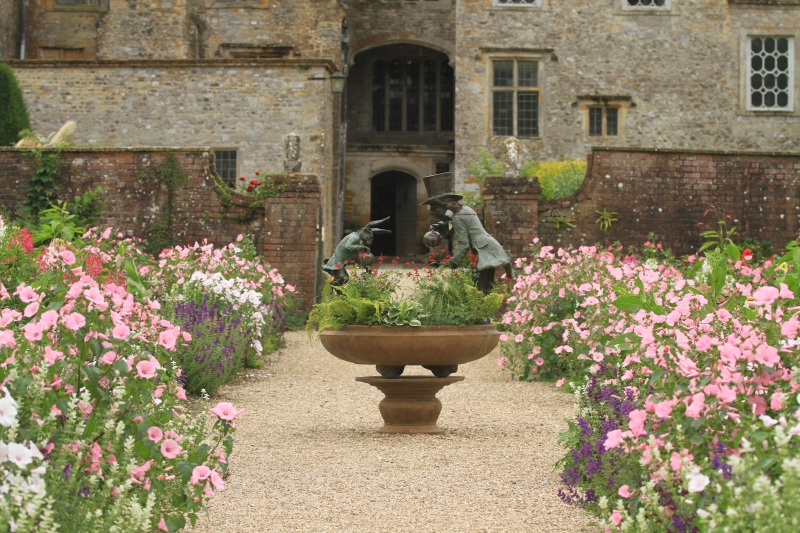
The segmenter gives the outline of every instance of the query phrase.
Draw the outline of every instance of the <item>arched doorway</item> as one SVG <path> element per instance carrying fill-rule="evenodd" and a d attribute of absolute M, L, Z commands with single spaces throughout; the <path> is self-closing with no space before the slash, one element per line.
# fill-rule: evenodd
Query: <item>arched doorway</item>
<path fill-rule="evenodd" d="M 416 192 L 417 180 L 409 174 L 399 171 L 388 171 L 373 176 L 371 180 L 371 220 L 378 220 L 388 217 L 392 218 L 380 227 L 392 230 L 391 234 L 376 235 L 371 248 L 374 255 L 410 257 L 415 255 L 416 245 L 415 241 L 416 237 L 417 191 Z"/>

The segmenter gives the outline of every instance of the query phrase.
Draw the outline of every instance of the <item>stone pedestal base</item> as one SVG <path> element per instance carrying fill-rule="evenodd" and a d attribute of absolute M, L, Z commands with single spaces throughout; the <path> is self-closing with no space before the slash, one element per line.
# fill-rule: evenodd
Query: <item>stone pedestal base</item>
<path fill-rule="evenodd" d="M 441 434 L 445 432 L 435 424 L 442 409 L 442 403 L 436 398 L 436 394 L 444 387 L 453 383 L 464 380 L 464 377 L 456 376 L 441 378 L 422 376 L 408 376 L 390 379 L 377 376 L 373 377 L 357 377 L 356 380 L 374 386 L 384 393 L 385 397 L 378 405 L 385 424 L 378 432 L 383 433 L 412 433 Z"/>

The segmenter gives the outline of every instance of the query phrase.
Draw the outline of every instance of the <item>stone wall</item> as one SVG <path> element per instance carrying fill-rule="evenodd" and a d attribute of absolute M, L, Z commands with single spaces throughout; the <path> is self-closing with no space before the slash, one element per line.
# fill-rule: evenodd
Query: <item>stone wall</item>
<path fill-rule="evenodd" d="M 304 307 L 314 302 L 320 257 L 318 226 L 321 208 L 321 190 L 318 178 L 306 173 L 276 180 L 284 189 L 276 197 L 266 200 L 264 208 L 257 210 L 249 222 L 237 222 L 247 215 L 250 198 L 232 192 L 232 207 L 224 209 L 209 173 L 213 168 L 213 155 L 206 149 L 165 149 L 161 148 L 109 149 L 86 148 L 63 150 L 64 166 L 59 182 L 61 198 L 70 198 L 98 187 L 104 189 L 107 206 L 99 224 L 119 228 L 129 236 L 145 237 L 152 222 L 160 217 L 166 204 L 166 190 L 156 182 L 155 173 L 160 162 L 170 153 L 176 157 L 189 179 L 188 185 L 177 192 L 174 234 L 180 245 L 206 240 L 219 246 L 232 242 L 242 233 L 253 235 L 257 247 L 272 266 L 277 267 L 288 283 L 296 286 Z M 35 160 L 12 148 L 0 148 L 0 206 L 12 213 L 24 201 L 28 182 L 35 166 Z"/>
<path fill-rule="evenodd" d="M 227 57 L 230 50 L 253 52 L 255 47 L 285 48 L 277 57 L 325 58 L 338 63 L 340 55 L 341 23 L 346 11 L 334 0 L 301 0 L 286 5 L 269 0 L 244 0 L 236 2 L 209 0 L 102 0 L 95 6 L 77 6 L 57 5 L 55 0 L 28 0 L 28 19 L 29 59 L 100 59 L 113 60 L 136 59 L 186 59 Z M 6 36 L 0 25 L 0 35 Z"/>
<path fill-rule="evenodd" d="M 333 115 L 339 111 L 327 80 L 334 66 L 329 62 L 295 59 L 271 60 L 111 61 L 11 62 L 27 103 L 33 129 L 44 134 L 58 130 L 67 120 L 74 120 L 78 127 L 72 139 L 77 145 L 120 146 L 210 146 L 215 149 L 238 150 L 238 173 L 251 179 L 255 172 L 277 173 L 283 171 L 284 136 L 293 131 L 301 136 L 303 171 L 319 176 L 328 207 L 333 205 L 330 183 L 336 163 L 333 152 Z M 331 209 L 324 211 L 323 226 L 330 232 Z M 335 237 L 327 234 L 325 241 L 332 251 Z"/>
<path fill-rule="evenodd" d="M 511 5 L 493 7 L 493 0 L 460 0 L 456 16 L 456 145 L 457 179 L 462 182 L 479 148 L 488 146 L 499 160 L 505 136 L 492 136 L 492 59 L 520 59 L 539 60 L 540 116 L 538 137 L 520 139 L 524 158 L 540 161 L 584 158 L 593 146 L 654 146 L 679 149 L 796 150 L 800 149 L 800 76 L 794 75 L 794 111 L 757 113 L 744 109 L 747 35 L 795 36 L 795 73 L 800 72 L 800 55 L 797 50 L 800 34 L 800 9 L 787 5 L 769 6 L 722 2 L 715 0 L 671 0 L 670 10 L 624 10 L 624 0 L 597 2 L 586 0 L 541 0 L 542 7 Z M 588 136 L 588 105 L 606 101 L 620 106 L 620 135 L 605 137 Z"/>
<path fill-rule="evenodd" d="M 10 59 L 18 55 L 18 40 L 17 31 L 18 23 L 17 2 L 7 0 L 0 3 L 0 61 Z"/>
<path fill-rule="evenodd" d="M 660 242 L 677 255 L 691 254 L 702 244 L 698 222 L 717 222 L 703 215 L 712 205 L 730 215 L 729 226 L 735 226 L 742 237 L 770 241 L 777 250 L 794 238 L 800 227 L 800 153 L 746 152 L 595 148 L 589 159 L 586 178 L 580 189 L 571 198 L 539 203 L 539 235 L 544 243 L 553 246 L 607 244 L 619 241 L 624 245 L 641 246 L 648 240 L 649 231 L 658 234 Z M 597 222 L 598 212 L 605 209 L 617 215 L 607 235 L 602 233 Z M 557 216 L 561 221 L 561 228 L 556 228 Z"/>

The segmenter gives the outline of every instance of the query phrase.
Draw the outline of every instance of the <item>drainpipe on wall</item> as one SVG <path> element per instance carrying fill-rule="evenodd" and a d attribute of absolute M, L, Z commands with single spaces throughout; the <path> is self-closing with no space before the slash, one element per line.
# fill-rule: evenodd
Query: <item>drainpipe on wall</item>
<path fill-rule="evenodd" d="M 339 155 L 339 160 L 338 179 L 336 185 L 336 204 L 334 214 L 334 233 L 336 243 L 341 238 L 343 231 L 343 211 L 345 184 L 345 165 L 346 143 L 347 119 L 347 85 L 348 66 L 347 62 L 349 46 L 349 37 L 347 21 L 345 17 L 342 22 L 342 27 L 340 68 L 345 77 L 345 85 L 340 97 Z"/>
<path fill-rule="evenodd" d="M 25 60 L 26 36 L 26 4 L 25 0 L 20 0 L 21 9 L 20 20 L 20 47 L 19 60 Z"/>

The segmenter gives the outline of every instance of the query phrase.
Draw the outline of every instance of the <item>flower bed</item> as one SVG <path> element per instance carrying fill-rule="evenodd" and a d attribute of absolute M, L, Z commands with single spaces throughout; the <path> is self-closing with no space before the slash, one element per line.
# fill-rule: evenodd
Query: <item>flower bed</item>
<path fill-rule="evenodd" d="M 558 387 L 567 383 L 575 395 L 577 412 L 562 440 L 569 450 L 562 460 L 562 500 L 579 504 L 598 514 L 606 531 L 762 531 L 767 523 L 777 531 L 798 530 L 800 482 L 798 367 L 798 281 L 800 269 L 800 249 L 792 242 L 785 257 L 755 265 L 730 243 L 700 261 L 677 268 L 662 261 L 641 262 L 629 255 L 624 262 L 609 251 L 587 248 L 563 251 L 541 246 L 533 258 L 518 261 L 521 272 L 503 321 L 507 328 L 501 364 L 521 379 L 558 379 Z"/>
<path fill-rule="evenodd" d="M 185 389 L 189 389 L 187 356 L 196 340 L 188 327 L 182 327 L 183 316 L 174 310 L 176 302 L 195 303 L 204 291 L 183 275 L 189 271 L 216 279 L 219 272 L 226 290 L 208 290 L 220 314 L 213 319 L 218 325 L 234 315 L 262 342 L 275 343 L 281 330 L 279 308 L 284 305 L 282 279 L 248 254 L 247 243 L 218 250 L 200 246 L 165 251 L 158 263 L 139 251 L 135 241 L 112 235 L 111 230 L 89 232 L 80 246 L 57 240 L 44 248 L 34 249 L 26 231 L 8 227 L 0 221 L 0 465 L 0 514 L 6 518 L 11 531 L 175 531 L 194 521 L 207 500 L 224 487 L 224 477 L 233 442 L 235 407 L 225 401 L 202 409 L 200 415 L 187 416 Z M 246 285 L 249 309 L 224 299 Z M 221 303 L 228 305 L 224 320 Z M 247 351 L 258 349 L 248 342 Z"/>

